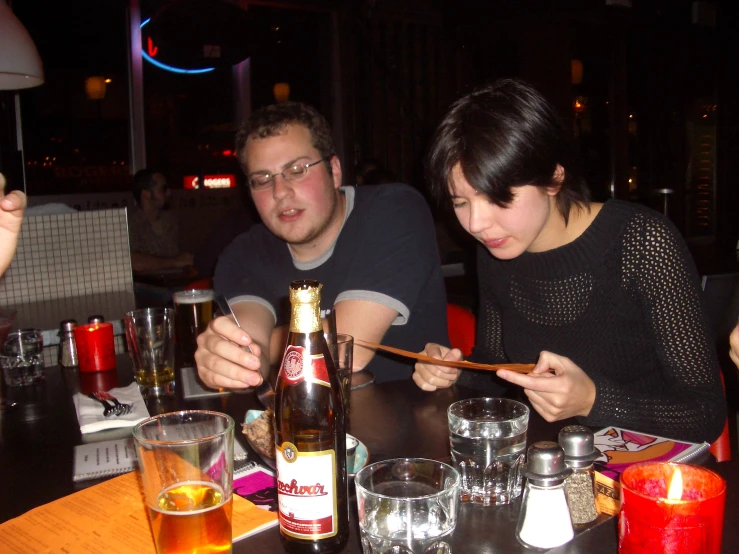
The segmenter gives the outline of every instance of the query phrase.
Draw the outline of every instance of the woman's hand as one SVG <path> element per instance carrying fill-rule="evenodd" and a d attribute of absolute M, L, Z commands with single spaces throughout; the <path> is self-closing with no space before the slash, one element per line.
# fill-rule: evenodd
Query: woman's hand
<path fill-rule="evenodd" d="M 206 329 L 197 339 L 198 347 L 195 353 L 195 359 L 199 376 L 206 385 L 213 388 L 245 388 L 261 384 L 263 378 L 260 372 L 261 362 L 260 358 L 261 350 L 246 332 L 237 326 L 230 317 L 219 317 L 212 320 Z M 245 346 L 251 347 L 252 353 L 246 351 Z"/>
<path fill-rule="evenodd" d="M 548 422 L 553 422 L 577 416 L 588 416 L 593 406 L 596 395 L 596 389 L 595 385 L 585 372 L 569 359 L 543 350 L 531 374 L 521 374 L 506 370 L 500 370 L 496 373 L 500 378 L 523 387 L 525 392 L 535 410 Z"/>
<path fill-rule="evenodd" d="M 418 362 L 415 366 L 415 371 L 413 375 L 413 380 L 422 390 L 429 391 L 434 391 L 441 388 L 446 388 L 454 384 L 461 374 L 460 370 L 443 366 L 435 365 L 425 362 Z M 458 349 L 453 349 L 429 342 L 421 353 L 437 359 L 458 361 L 462 359 L 462 352 Z"/>
<path fill-rule="evenodd" d="M 739 324 L 734 329 L 730 335 L 730 357 L 739 370 Z"/>

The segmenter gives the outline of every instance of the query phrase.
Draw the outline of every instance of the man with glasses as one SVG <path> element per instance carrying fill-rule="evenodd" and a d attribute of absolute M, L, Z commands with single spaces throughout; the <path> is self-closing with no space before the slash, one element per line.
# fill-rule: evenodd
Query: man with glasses
<path fill-rule="evenodd" d="M 420 352 L 433 337 L 446 337 L 446 299 L 431 214 L 421 194 L 406 185 L 394 184 L 363 188 L 342 186 L 342 167 L 335 150 L 329 124 L 315 109 L 300 103 L 286 102 L 266 107 L 254 113 L 236 135 L 236 153 L 245 173 L 252 199 L 263 222 L 234 240 L 219 259 L 214 281 L 216 292 L 225 294 L 241 326 L 240 330 L 230 318 L 215 318 L 199 339 L 195 357 L 202 380 L 211 387 L 243 388 L 258 385 L 271 364 L 279 363 L 285 343 L 289 315 L 288 286 L 293 279 L 314 279 L 322 283 L 322 311 L 335 306 L 338 331 L 365 340 Z M 413 364 L 354 344 L 354 370 L 369 368 L 379 382 L 411 377 Z M 239 347 L 251 345 L 253 355 Z"/>
<path fill-rule="evenodd" d="M 133 180 L 133 192 L 136 204 L 128 210 L 128 219 L 132 266 L 135 272 L 151 271 L 190 266 L 193 262 L 193 254 L 186 252 L 180 252 L 178 244 L 178 224 L 175 215 L 167 209 L 171 195 L 166 178 L 161 172 L 143 168 L 135 174 Z"/>

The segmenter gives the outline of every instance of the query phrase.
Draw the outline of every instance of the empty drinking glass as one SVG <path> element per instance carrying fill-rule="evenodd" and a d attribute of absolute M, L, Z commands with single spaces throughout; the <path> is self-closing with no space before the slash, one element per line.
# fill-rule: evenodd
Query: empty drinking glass
<path fill-rule="evenodd" d="M 349 420 L 351 387 L 351 383 L 353 362 L 353 344 L 354 340 L 352 336 L 347 334 L 336 334 L 336 342 L 331 342 L 327 335 L 327 343 L 341 386 L 347 423 Z"/>
<path fill-rule="evenodd" d="M 460 475 L 454 468 L 446 464 L 432 460 L 416 458 L 393 459 L 372 464 L 359 471 L 355 478 L 360 532 L 364 554 L 439 554 L 451 552 L 450 538 L 456 526 L 459 500 Z"/>

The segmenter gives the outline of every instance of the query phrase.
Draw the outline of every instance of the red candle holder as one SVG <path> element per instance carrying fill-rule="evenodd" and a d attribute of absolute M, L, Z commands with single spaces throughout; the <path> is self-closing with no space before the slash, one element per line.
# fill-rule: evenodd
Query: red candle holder
<path fill-rule="evenodd" d="M 96 372 L 114 369 L 116 365 L 113 327 L 112 323 L 96 323 L 76 326 L 74 330 L 74 334 L 78 358 L 79 372 Z"/>
<path fill-rule="evenodd" d="M 720 554 L 726 491 L 726 483 L 718 474 L 698 466 L 660 462 L 653 462 L 630 466 L 621 474 L 621 507 L 619 515 L 619 554 L 685 554 Z M 682 492 L 676 500 L 667 497 L 672 479 L 678 470 L 682 479 Z"/>

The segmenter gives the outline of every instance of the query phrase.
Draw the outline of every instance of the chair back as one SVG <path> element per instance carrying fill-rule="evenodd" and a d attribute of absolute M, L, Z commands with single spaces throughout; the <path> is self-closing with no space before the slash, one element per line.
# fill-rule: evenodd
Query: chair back
<path fill-rule="evenodd" d="M 448 332 L 451 346 L 460 350 L 464 356 L 469 356 L 472 352 L 475 343 L 476 323 L 476 317 L 470 310 L 455 304 L 447 303 Z"/>
<path fill-rule="evenodd" d="M 0 307 L 15 307 L 18 313 L 15 324 L 16 328 L 37 328 L 42 330 L 44 338 L 44 362 L 49 365 L 56 365 L 59 323 L 64 319 L 74 319 L 80 324 L 85 324 L 89 315 L 102 314 L 109 323 L 120 320 L 126 312 L 135 308 L 131 263 L 125 208 L 116 209 L 30 216 L 25 218 L 20 234 L 16 254 L 9 268 L 0 280 Z M 124 351 L 123 336 L 119 333 L 115 338 L 116 354 Z"/>
<path fill-rule="evenodd" d="M 727 418 L 722 433 L 716 441 L 710 446 L 709 450 L 714 456 L 718 462 L 728 461 L 731 460 L 731 445 L 728 422 L 728 416 Z M 721 373 L 722 388 L 725 388 L 723 373 Z"/>
<path fill-rule="evenodd" d="M 213 280 L 209 277 L 205 277 L 207 278 L 202 278 L 192 282 L 185 286 L 183 290 L 208 290 L 213 288 Z"/>
<path fill-rule="evenodd" d="M 716 337 L 720 340 L 728 336 L 736 324 L 739 316 L 739 273 L 728 273 L 724 274 L 703 275 L 701 281 L 704 304 L 709 322 Z"/>

